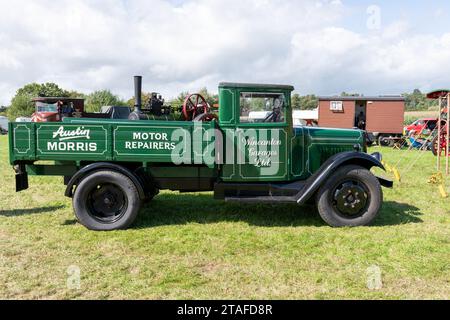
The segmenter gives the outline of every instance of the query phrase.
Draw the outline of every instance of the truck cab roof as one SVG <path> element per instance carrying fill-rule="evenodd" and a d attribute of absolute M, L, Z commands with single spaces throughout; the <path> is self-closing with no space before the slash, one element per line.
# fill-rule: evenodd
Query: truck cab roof
<path fill-rule="evenodd" d="M 291 85 L 273 84 L 266 84 L 246 83 L 226 82 L 223 82 L 219 83 L 219 88 L 235 88 L 256 89 L 271 89 L 288 90 L 293 91 L 294 89 L 295 88 Z"/>

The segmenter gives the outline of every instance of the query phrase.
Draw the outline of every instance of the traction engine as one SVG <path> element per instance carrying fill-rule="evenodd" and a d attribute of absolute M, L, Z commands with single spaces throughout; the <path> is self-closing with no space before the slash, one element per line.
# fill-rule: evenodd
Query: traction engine
<path fill-rule="evenodd" d="M 134 111 L 129 115 L 129 120 L 147 120 L 160 117 L 164 118 L 174 114 L 175 108 L 165 105 L 164 100 L 160 94 L 156 93 L 152 93 L 149 103 L 143 106 L 142 101 L 142 76 L 134 76 L 135 100 Z M 218 118 L 217 116 L 211 112 L 211 107 L 203 96 L 197 93 L 187 95 L 181 109 L 181 116 L 183 121 L 212 121 Z"/>

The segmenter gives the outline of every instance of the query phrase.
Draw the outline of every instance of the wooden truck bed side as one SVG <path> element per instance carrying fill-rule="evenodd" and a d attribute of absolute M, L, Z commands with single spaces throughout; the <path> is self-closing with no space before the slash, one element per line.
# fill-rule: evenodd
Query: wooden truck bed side
<path fill-rule="evenodd" d="M 10 123 L 10 161 L 12 165 L 17 161 L 55 160 L 60 161 L 104 161 L 173 163 L 172 154 L 177 153 L 182 160 L 202 165 L 202 158 L 198 159 L 198 154 L 194 152 L 194 141 L 202 141 L 202 139 L 194 139 L 194 135 L 203 134 L 206 130 L 214 128 L 216 122 L 208 122 L 148 121 L 106 121 L 84 119 L 80 120 L 70 120 L 59 123 Z"/>

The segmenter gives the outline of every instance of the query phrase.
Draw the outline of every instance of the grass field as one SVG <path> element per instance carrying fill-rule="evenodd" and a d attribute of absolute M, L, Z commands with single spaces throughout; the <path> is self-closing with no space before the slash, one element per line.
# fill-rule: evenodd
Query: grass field
<path fill-rule="evenodd" d="M 427 179 L 435 170 L 435 158 L 430 154 L 382 149 L 386 161 L 391 165 L 397 165 L 403 180 L 392 190 L 385 190 L 385 202 L 381 213 L 373 225 L 368 227 L 334 229 L 327 226 L 321 221 L 313 207 L 226 204 L 212 199 L 209 193 L 182 195 L 165 191 L 143 209 L 134 227 L 130 230 L 104 233 L 88 231 L 74 220 L 70 199 L 64 198 L 62 178 L 30 177 L 30 189 L 20 193 L 14 193 L 14 174 L 8 162 L 6 136 L 0 138 L 0 298 L 99 299 L 133 298 L 142 299 L 168 298 L 173 299 L 245 298 L 256 299 L 274 298 L 287 299 L 354 299 L 395 299 L 450 298 L 450 199 L 441 199 L 437 186 L 427 184 Z M 381 271 L 382 286 L 369 290 L 367 283 L 374 265 Z M 81 279 L 78 286 L 74 281 L 79 270 Z M 413 160 L 418 159 L 416 164 L 409 170 Z M 448 193 L 450 180 L 446 179 Z"/>

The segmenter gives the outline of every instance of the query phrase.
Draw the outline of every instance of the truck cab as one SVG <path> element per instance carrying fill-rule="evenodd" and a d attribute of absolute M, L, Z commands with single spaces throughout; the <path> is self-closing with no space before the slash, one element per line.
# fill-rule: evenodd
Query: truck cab
<path fill-rule="evenodd" d="M 392 181 L 373 175 L 370 170 L 373 166 L 384 169 L 379 152 L 370 156 L 366 152 L 364 131 L 294 126 L 292 119 L 291 94 L 294 88 L 288 85 L 254 84 L 222 82 L 219 86 L 219 114 L 210 114 L 206 100 L 199 95 L 189 95 L 183 107 L 184 120 L 153 120 L 147 113 L 156 108 L 141 108 L 140 99 L 136 99 L 136 108 L 128 119 L 66 117 L 60 122 L 36 123 L 10 123 L 10 161 L 16 172 L 16 191 L 28 189 L 28 174 L 63 176 L 66 187 L 65 195 L 72 198 L 76 217 L 86 227 L 93 230 L 111 230 L 127 228 L 135 219 L 143 201 L 150 201 L 162 190 L 176 190 L 182 192 L 212 191 L 214 198 L 224 201 L 255 203 L 293 203 L 299 205 L 316 200 L 319 212 L 324 221 L 332 226 L 357 226 L 369 224 L 378 214 L 382 200 L 381 186 L 392 187 Z M 135 97 L 141 97 L 141 78 L 135 79 Z M 53 161 L 53 164 L 43 163 L 39 160 Z"/>
<path fill-rule="evenodd" d="M 244 181 L 260 182 L 267 181 L 272 182 L 276 181 L 283 182 L 309 178 L 329 157 L 338 153 L 365 149 L 364 132 L 359 130 L 331 129 L 302 126 L 294 126 L 292 119 L 291 94 L 295 87 L 287 85 L 220 83 L 219 88 L 219 126 L 225 136 L 235 139 L 234 150 L 227 149 L 227 155 L 233 150 L 235 159 L 228 159 L 231 164 L 225 164 L 221 169 L 221 178 L 225 181 L 246 182 Z M 263 114 L 263 117 L 251 117 L 252 114 Z"/>

